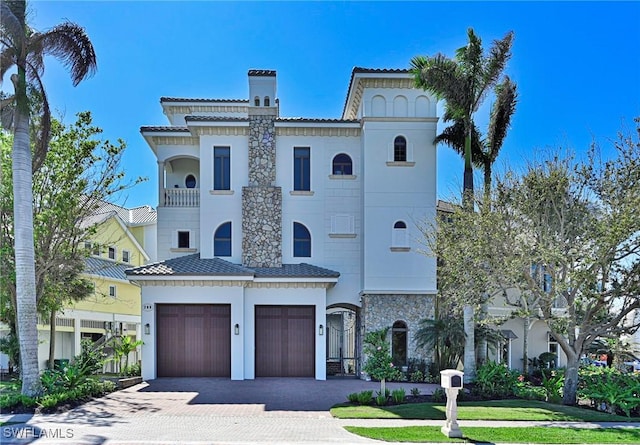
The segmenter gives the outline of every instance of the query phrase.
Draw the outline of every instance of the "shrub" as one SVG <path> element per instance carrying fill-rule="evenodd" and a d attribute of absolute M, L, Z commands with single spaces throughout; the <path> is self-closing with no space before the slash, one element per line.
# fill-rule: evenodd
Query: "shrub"
<path fill-rule="evenodd" d="M 410 390 L 411 395 L 415 397 L 419 396 L 421 392 L 419 388 L 415 387 Z"/>
<path fill-rule="evenodd" d="M 392 399 L 396 404 L 400 404 L 404 402 L 406 393 L 404 389 L 400 388 L 392 391 L 391 394 Z"/>
<path fill-rule="evenodd" d="M 141 368 L 140 364 L 136 363 L 128 366 L 123 369 L 122 374 L 125 376 L 130 377 L 134 377 L 141 376 Z"/>
<path fill-rule="evenodd" d="M 562 398 L 562 392 L 564 384 L 564 370 L 559 369 L 550 372 L 548 378 L 546 372 L 542 372 L 542 385 L 545 391 L 545 400 L 552 403 L 559 403 Z"/>
<path fill-rule="evenodd" d="M 387 401 L 387 397 L 384 395 L 380 394 L 379 393 L 375 399 L 375 401 L 377 406 L 382 406 L 386 405 Z"/>
<path fill-rule="evenodd" d="M 86 376 L 91 375 L 102 369 L 107 356 L 104 352 L 104 347 L 95 348 L 91 340 L 89 339 L 85 339 L 81 341 L 81 353 L 73 358 L 73 363 L 78 369 L 79 374 Z"/>
<path fill-rule="evenodd" d="M 599 409 L 613 414 L 619 411 L 623 412 L 626 416 L 636 415 L 640 415 L 640 375 L 632 374 L 624 374 L 614 368 L 588 367 L 579 369 L 579 374 L 578 397 L 591 400 L 591 405 Z"/>
<path fill-rule="evenodd" d="M 373 396 L 373 391 L 371 390 L 366 390 L 368 391 L 363 391 L 358 394 L 358 402 L 363 405 L 367 405 L 371 403 Z"/>
<path fill-rule="evenodd" d="M 486 362 L 477 369 L 475 384 L 473 390 L 475 394 L 487 399 L 508 397 L 514 395 L 518 380 L 519 372 L 510 370 L 505 365 L 492 362 Z"/>
<path fill-rule="evenodd" d="M 433 392 L 432 397 L 432 401 L 438 403 L 446 401 L 446 394 L 443 388 L 438 388 Z"/>
<path fill-rule="evenodd" d="M 422 382 L 425 380 L 424 375 L 420 370 L 416 370 L 410 374 L 410 376 L 409 380 L 412 382 Z"/>
<path fill-rule="evenodd" d="M 351 393 L 347 395 L 347 400 L 351 403 L 355 404 L 359 403 L 359 394 L 357 393 Z"/>

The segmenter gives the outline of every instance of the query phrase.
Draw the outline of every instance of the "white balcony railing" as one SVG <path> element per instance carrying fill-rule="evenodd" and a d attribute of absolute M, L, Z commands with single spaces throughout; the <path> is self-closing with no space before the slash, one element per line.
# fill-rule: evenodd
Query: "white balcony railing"
<path fill-rule="evenodd" d="M 199 207 L 200 203 L 200 196 L 199 189 L 183 188 L 177 188 L 173 189 L 165 189 L 164 198 L 164 207 Z"/>

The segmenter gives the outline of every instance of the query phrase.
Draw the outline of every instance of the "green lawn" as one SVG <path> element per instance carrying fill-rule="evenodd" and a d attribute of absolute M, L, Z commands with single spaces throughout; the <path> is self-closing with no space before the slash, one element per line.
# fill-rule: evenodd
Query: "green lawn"
<path fill-rule="evenodd" d="M 542 427 L 519 428 L 507 427 L 494 428 L 486 427 L 467 427 L 461 428 L 464 439 L 450 439 L 441 433 L 440 428 L 436 426 L 432 427 L 375 428 L 353 427 L 344 427 L 349 431 L 355 434 L 372 439 L 395 442 L 422 442 L 501 443 L 570 444 L 640 444 L 640 429 L 589 429 Z"/>
<path fill-rule="evenodd" d="M 504 400 L 473 402 L 462 402 L 458 404 L 458 420 L 512 420 L 535 421 L 628 421 L 639 420 L 576 407 L 552 404 L 540 401 L 516 400 Z M 386 407 L 339 405 L 332 408 L 331 413 L 334 417 L 345 419 L 385 419 L 392 418 L 445 420 L 445 405 L 440 403 L 416 403 L 390 406 Z"/>

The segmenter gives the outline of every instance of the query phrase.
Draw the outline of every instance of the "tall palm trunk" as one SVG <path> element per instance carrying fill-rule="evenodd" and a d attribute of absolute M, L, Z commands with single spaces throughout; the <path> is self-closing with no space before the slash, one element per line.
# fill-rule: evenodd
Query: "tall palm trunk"
<path fill-rule="evenodd" d="M 15 261 L 16 283 L 16 308 L 17 332 L 20 346 L 22 389 L 22 395 L 33 396 L 39 392 L 38 345 L 35 274 L 35 261 L 33 227 L 32 159 L 29 135 L 29 119 L 26 102 L 17 106 L 14 124 L 15 126 L 12 161 L 14 201 Z M 26 98 L 26 88 L 24 71 L 19 69 L 17 85 L 17 96 Z"/>

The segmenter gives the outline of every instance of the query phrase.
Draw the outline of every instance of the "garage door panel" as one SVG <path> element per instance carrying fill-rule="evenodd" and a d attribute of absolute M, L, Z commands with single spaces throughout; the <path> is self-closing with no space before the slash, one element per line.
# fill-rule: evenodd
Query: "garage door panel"
<path fill-rule="evenodd" d="M 157 372 L 159 377 L 183 376 L 230 377 L 230 344 L 231 338 L 230 305 L 157 305 Z"/>
<path fill-rule="evenodd" d="M 256 306 L 256 376 L 261 377 L 288 376 L 292 377 L 315 376 L 315 306 Z"/>

